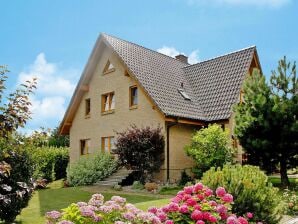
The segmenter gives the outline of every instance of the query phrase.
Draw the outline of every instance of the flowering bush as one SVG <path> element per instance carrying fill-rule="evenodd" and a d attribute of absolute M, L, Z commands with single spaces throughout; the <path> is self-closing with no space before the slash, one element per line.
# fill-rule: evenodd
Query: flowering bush
<path fill-rule="evenodd" d="M 233 202 L 233 196 L 226 192 L 225 188 L 219 187 L 214 194 L 212 190 L 200 183 L 195 185 L 186 187 L 173 198 L 170 203 L 161 208 L 151 207 L 145 212 L 137 208 L 132 204 L 126 203 L 126 199 L 118 196 L 114 196 L 109 200 L 105 202 L 102 194 L 94 194 L 88 203 L 84 202 L 79 202 L 75 204 L 72 204 L 61 212 L 57 211 L 52 211 L 45 214 L 49 224 L 64 224 L 79 223 L 81 224 L 106 223 L 125 224 L 123 223 L 142 224 L 168 224 L 179 223 L 202 224 L 216 223 L 237 224 L 249 224 L 247 220 L 253 217 L 253 214 L 248 212 L 244 217 L 238 217 L 230 213 L 231 206 Z"/>
<path fill-rule="evenodd" d="M 282 197 L 285 203 L 285 213 L 288 215 L 298 215 L 298 196 L 297 196 L 295 191 L 291 191 L 287 189 L 285 189 L 283 193 Z"/>

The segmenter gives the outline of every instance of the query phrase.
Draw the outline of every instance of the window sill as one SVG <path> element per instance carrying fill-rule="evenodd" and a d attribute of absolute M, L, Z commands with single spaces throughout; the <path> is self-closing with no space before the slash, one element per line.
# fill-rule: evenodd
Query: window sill
<path fill-rule="evenodd" d="M 138 105 L 133 105 L 128 108 L 131 110 L 133 110 L 138 108 Z"/>
<path fill-rule="evenodd" d="M 108 111 L 102 111 L 101 114 L 102 115 L 112 114 L 116 111 L 114 110 L 110 110 Z"/>
<path fill-rule="evenodd" d="M 85 115 L 85 119 L 89 119 L 91 117 L 89 113 L 88 115 Z"/>
<path fill-rule="evenodd" d="M 104 72 L 103 71 L 103 75 L 105 75 L 111 73 L 115 71 L 115 68 L 113 68 L 111 69 Z"/>

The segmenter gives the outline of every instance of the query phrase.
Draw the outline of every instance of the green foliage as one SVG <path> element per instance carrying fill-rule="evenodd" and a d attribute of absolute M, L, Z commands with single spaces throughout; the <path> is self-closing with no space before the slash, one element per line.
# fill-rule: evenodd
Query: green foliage
<path fill-rule="evenodd" d="M 220 126 L 216 124 L 208 125 L 208 128 L 201 129 L 195 133 L 192 137 L 191 144 L 185 147 L 185 150 L 188 156 L 189 156 L 195 161 L 196 165 L 195 170 L 200 171 L 195 173 L 199 179 L 200 174 L 212 167 L 222 167 L 226 163 L 232 161 L 232 150 L 229 146 L 229 136 L 228 132 L 223 130 Z"/>
<path fill-rule="evenodd" d="M 134 181 L 132 185 L 132 189 L 139 190 L 143 190 L 144 189 L 144 185 L 139 181 Z"/>
<path fill-rule="evenodd" d="M 22 208 L 26 207 L 31 196 L 33 190 L 33 186 L 30 179 L 33 171 L 32 168 L 32 161 L 29 154 L 20 146 L 19 142 L 13 139 L 8 140 L 7 138 L 0 138 L 0 204 L 0 220 L 3 220 L 9 223 L 14 221 L 15 217 L 19 214 Z"/>
<path fill-rule="evenodd" d="M 181 178 L 179 182 L 179 186 L 185 186 L 186 184 L 187 183 L 192 181 L 192 179 L 186 172 L 186 170 L 183 170 L 181 173 Z"/>
<path fill-rule="evenodd" d="M 43 147 L 32 147 L 30 150 L 34 163 L 34 172 L 33 176 L 35 179 L 42 178 L 46 179 L 49 181 L 51 181 L 59 179 L 66 177 L 66 169 L 69 161 L 68 148 Z"/>
<path fill-rule="evenodd" d="M 117 163 L 111 155 L 107 153 L 102 153 L 94 155 L 90 155 L 82 157 L 75 163 L 68 166 L 67 173 L 67 179 L 70 185 L 73 186 L 89 185 L 94 183 L 105 178 L 106 177 L 111 175 L 117 168 Z"/>
<path fill-rule="evenodd" d="M 221 186 L 234 196 L 234 205 L 232 211 L 238 215 L 242 215 L 249 211 L 254 213 L 254 221 L 262 221 L 265 223 L 275 224 L 280 220 L 283 207 L 280 196 L 278 194 L 278 189 L 273 187 L 271 183 L 269 183 L 266 175 L 258 167 L 247 165 L 243 166 L 239 165 L 226 165 L 222 168 L 212 168 L 203 175 L 202 182 L 209 185 L 214 191 L 217 187 Z"/>
<path fill-rule="evenodd" d="M 49 146 L 56 147 L 69 147 L 69 135 L 60 135 L 59 133 L 59 129 L 58 127 L 56 128 L 51 131 L 51 136 L 50 134 L 49 140 L 48 142 Z"/>
<path fill-rule="evenodd" d="M 297 216 L 298 214 L 298 196 L 296 191 L 290 191 L 292 190 L 285 189 L 283 192 L 282 197 L 285 202 L 285 214 L 293 216 Z"/>
<path fill-rule="evenodd" d="M 161 132 L 161 127 L 153 128 L 149 127 L 141 128 L 137 128 L 136 126 L 132 126 L 132 127 L 121 133 L 117 133 L 118 135 L 116 143 L 116 150 L 113 151 L 119 155 L 119 160 L 120 164 L 133 169 L 138 170 L 139 178 L 138 178 L 143 184 L 147 178 L 149 181 L 153 172 L 159 171 L 162 164 L 164 160 L 164 148 L 165 144 L 164 137 Z"/>
<path fill-rule="evenodd" d="M 255 70 L 252 75 L 248 77 L 244 84 L 244 102 L 235 107 L 236 116 L 235 117 L 236 125 L 235 132 L 241 144 L 249 156 L 247 161 L 251 164 L 259 165 L 269 172 L 273 172 L 279 163 L 282 182 L 283 186 L 289 186 L 289 181 L 287 175 L 287 168 L 297 166 L 298 137 L 298 79 L 296 75 L 296 67 L 295 62 L 292 64 L 287 62 L 285 56 L 279 63 L 277 72 L 273 71 L 270 81 L 270 86 L 265 82 L 265 76 L 262 76 L 259 71 Z"/>
<path fill-rule="evenodd" d="M 183 187 L 175 185 L 166 185 L 160 188 L 162 189 L 159 190 L 159 194 L 162 195 L 176 195 L 178 192 L 179 191 L 183 189 Z"/>

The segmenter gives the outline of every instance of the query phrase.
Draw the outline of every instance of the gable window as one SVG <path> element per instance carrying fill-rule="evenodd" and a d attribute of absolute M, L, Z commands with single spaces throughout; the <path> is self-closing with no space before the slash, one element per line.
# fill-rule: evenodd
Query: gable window
<path fill-rule="evenodd" d="M 85 99 L 85 116 L 86 118 L 90 117 L 91 106 L 91 102 L 89 97 L 88 99 Z"/>
<path fill-rule="evenodd" d="M 81 155 L 85 155 L 89 154 L 90 142 L 91 142 L 90 139 L 83 139 L 85 140 L 80 140 L 80 153 Z"/>
<path fill-rule="evenodd" d="M 111 136 L 107 137 L 102 137 L 101 140 L 101 147 L 103 152 L 109 152 L 107 153 L 111 152 L 111 150 L 115 149 L 115 140 L 114 136 Z"/>
<path fill-rule="evenodd" d="M 114 110 L 115 108 L 115 96 L 114 92 L 109 92 L 111 93 L 103 94 L 102 97 L 102 112 L 110 112 Z"/>
<path fill-rule="evenodd" d="M 130 108 L 136 108 L 138 104 L 138 90 L 137 86 L 133 86 L 131 87 L 130 88 L 130 100 L 129 104 Z"/>
<path fill-rule="evenodd" d="M 103 74 L 107 74 L 115 71 L 115 68 L 113 64 L 108 60 L 104 68 L 103 73 Z"/>

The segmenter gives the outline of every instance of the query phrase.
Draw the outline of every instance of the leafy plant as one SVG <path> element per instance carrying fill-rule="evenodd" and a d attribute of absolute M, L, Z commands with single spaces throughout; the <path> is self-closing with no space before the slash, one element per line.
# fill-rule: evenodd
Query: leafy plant
<path fill-rule="evenodd" d="M 116 148 L 114 152 L 119 155 L 119 163 L 129 168 L 134 169 L 139 171 L 139 179 L 143 184 L 147 178 L 150 180 L 153 173 L 158 171 L 163 163 L 164 159 L 164 148 L 165 144 L 163 135 L 162 135 L 160 127 L 154 128 L 149 127 L 141 128 L 137 128 L 136 126 L 132 126 L 132 127 L 123 132 L 119 133 L 117 139 L 116 144 Z"/>
<path fill-rule="evenodd" d="M 132 189 L 139 190 L 143 190 L 144 189 L 144 185 L 139 181 L 134 181 L 132 185 Z"/>
<path fill-rule="evenodd" d="M 287 189 L 286 188 L 283 192 L 282 196 L 283 200 L 285 203 L 285 214 L 293 216 L 298 215 L 298 199 L 297 192 L 295 191 L 291 191 Z"/>
<path fill-rule="evenodd" d="M 67 179 L 70 186 L 74 186 L 89 185 L 94 183 L 105 178 L 106 177 L 111 175 L 117 168 L 117 163 L 111 155 L 107 153 L 99 153 L 101 154 L 89 155 L 91 156 L 81 157 L 76 163 L 68 165 L 67 174 Z"/>
<path fill-rule="evenodd" d="M 46 179 L 49 181 L 51 181 L 59 179 L 66 177 L 66 169 L 69 161 L 68 148 L 43 147 L 30 147 L 32 148 L 28 151 L 31 153 L 34 163 L 34 172 L 33 177 L 36 179 Z"/>
<path fill-rule="evenodd" d="M 271 183 L 269 183 L 266 175 L 258 167 L 247 165 L 243 166 L 239 165 L 226 165 L 222 168 L 211 168 L 209 171 L 205 172 L 202 178 L 202 182 L 209 185 L 212 189 L 216 189 L 218 186 L 222 186 L 234 196 L 234 205 L 232 209 L 233 213 L 238 215 L 242 215 L 249 211 L 253 211 L 255 215 L 253 220 L 273 224 L 277 223 L 281 217 L 283 204 L 282 205 L 280 196 L 278 194 L 278 189 L 273 187 Z"/>
<path fill-rule="evenodd" d="M 179 186 L 185 186 L 186 184 L 187 183 L 192 181 L 191 175 L 190 177 L 186 172 L 186 170 L 183 170 L 181 173 L 181 178 L 179 182 Z"/>
<path fill-rule="evenodd" d="M 198 131 L 193 135 L 191 140 L 191 144 L 185 147 L 185 150 L 188 156 L 189 156 L 195 161 L 196 165 L 194 170 L 197 178 L 201 177 L 202 173 L 206 171 L 212 167 L 222 167 L 226 163 L 232 161 L 232 150 L 229 145 L 229 137 L 228 132 L 223 130 L 220 126 L 216 124 L 208 125 L 208 128 L 203 128 Z"/>

